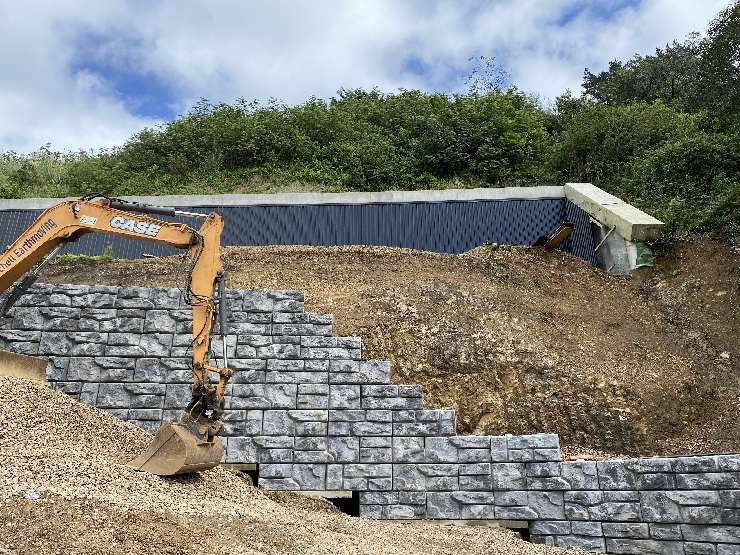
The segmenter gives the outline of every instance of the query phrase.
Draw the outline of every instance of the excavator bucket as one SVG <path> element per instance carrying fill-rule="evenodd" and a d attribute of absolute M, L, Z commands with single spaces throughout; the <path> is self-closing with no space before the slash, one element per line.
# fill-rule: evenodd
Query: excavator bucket
<path fill-rule="evenodd" d="M 169 476 L 192 473 L 207 470 L 219 465 L 222 459 L 224 451 L 221 439 L 217 436 L 210 442 L 204 441 L 191 432 L 185 425 L 178 423 L 168 423 L 161 426 L 152 442 L 144 453 L 129 463 L 129 467 L 161 476 Z"/>
<path fill-rule="evenodd" d="M 8 351 L 0 350 L 0 376 L 9 376 L 25 378 L 48 386 L 46 371 L 48 360 L 43 358 L 34 357 L 15 353 Z"/>

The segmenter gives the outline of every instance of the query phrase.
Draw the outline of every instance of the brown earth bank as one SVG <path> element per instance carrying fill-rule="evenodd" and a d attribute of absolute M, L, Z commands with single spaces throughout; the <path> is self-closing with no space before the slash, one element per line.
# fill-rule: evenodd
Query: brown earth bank
<path fill-rule="evenodd" d="M 123 554 L 138 555 L 375 554 L 489 554 L 540 555 L 561 550 L 527 543 L 511 531 L 493 527 L 455 527 L 429 522 L 385 522 L 347 516 L 333 509 L 327 502 L 304 498 L 297 494 L 268 494 L 252 486 L 248 479 L 219 467 L 201 474 L 165 479 L 129 468 L 125 463 L 145 448 L 153 436 L 96 408 L 89 407 L 44 386 L 16 378 L 0 377 L 0 508 L 0 555 L 100 555 Z"/>
<path fill-rule="evenodd" d="M 629 277 L 613 277 L 570 255 L 526 247 L 486 246 L 458 256 L 380 247 L 250 247 L 226 249 L 225 257 L 230 287 L 264 289 L 296 289 L 305 291 L 308 311 L 334 314 L 336 335 L 357 335 L 363 337 L 363 357 L 391 360 L 395 383 L 422 383 L 427 407 L 457 409 L 459 433 L 488 434 L 558 432 L 566 453 L 607 453 L 642 455 L 740 451 L 740 379 L 739 250 L 728 243 L 698 235 L 658 248 L 656 266 Z M 171 257 L 133 261 L 115 261 L 94 265 L 52 266 L 42 277 L 47 282 L 155 286 L 181 286 L 180 259 Z"/>

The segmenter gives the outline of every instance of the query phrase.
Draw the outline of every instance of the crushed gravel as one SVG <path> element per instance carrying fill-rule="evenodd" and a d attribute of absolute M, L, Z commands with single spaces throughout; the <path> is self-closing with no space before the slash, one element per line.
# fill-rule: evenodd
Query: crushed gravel
<path fill-rule="evenodd" d="M 439 554 L 463 553 L 514 554 L 540 554 L 558 550 L 525 542 L 512 532 L 494 527 L 455 527 L 423 522 L 396 523 L 349 517 L 329 508 L 327 504 L 289 494 L 269 495 L 253 487 L 248 480 L 219 467 L 195 476 L 165 479 L 132 470 L 124 464 L 145 448 L 152 436 L 95 408 L 78 403 L 61 393 L 21 379 L 0 377 L 0 515 L 0 554 L 69 554 L 82 555 L 119 553 L 152 554 L 360 553 Z"/>

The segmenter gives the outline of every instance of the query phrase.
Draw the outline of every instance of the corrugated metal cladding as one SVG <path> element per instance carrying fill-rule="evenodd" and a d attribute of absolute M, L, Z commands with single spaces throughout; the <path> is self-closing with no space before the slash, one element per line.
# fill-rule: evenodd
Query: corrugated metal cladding
<path fill-rule="evenodd" d="M 580 208 L 563 198 L 542 198 L 538 199 L 518 199 L 405 203 L 289 205 L 208 206 L 190 207 L 186 209 L 198 212 L 217 211 L 225 217 L 223 244 L 228 246 L 243 245 L 377 245 L 410 248 L 445 253 L 461 253 L 488 242 L 504 244 L 529 245 L 542 235 L 549 235 L 564 221 L 576 222 L 576 232 L 561 245 L 561 249 L 594 263 L 593 250 L 594 246 L 588 215 Z M 121 258 L 139 258 L 145 253 L 156 255 L 175 254 L 178 250 L 162 245 L 92 233 L 65 247 L 65 252 L 100 254 L 108 244 L 112 247 L 114 256 Z M 42 210 L 0 210 L 0 245 L 4 246 L 12 242 L 40 214 Z M 198 228 L 198 220 L 179 220 Z"/>

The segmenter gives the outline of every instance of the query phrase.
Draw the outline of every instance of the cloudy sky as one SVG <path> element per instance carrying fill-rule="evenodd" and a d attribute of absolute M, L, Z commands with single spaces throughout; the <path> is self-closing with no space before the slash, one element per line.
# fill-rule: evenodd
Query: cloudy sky
<path fill-rule="evenodd" d="M 567 88 L 579 91 L 584 67 L 599 71 L 613 58 L 623 59 L 706 27 L 707 22 L 730 0 L 238 0 L 48 0 L 0 0 L 0 150 L 30 151 L 46 143 L 59 150 L 121 145 L 134 131 L 177 117 L 201 97 L 216 101 L 273 97 L 296 104 L 313 95 L 327 99 L 339 88 L 372 87 L 391 92 L 401 87 L 450 92 L 464 89 L 472 57 L 495 56 L 519 87 L 551 99 Z"/>

